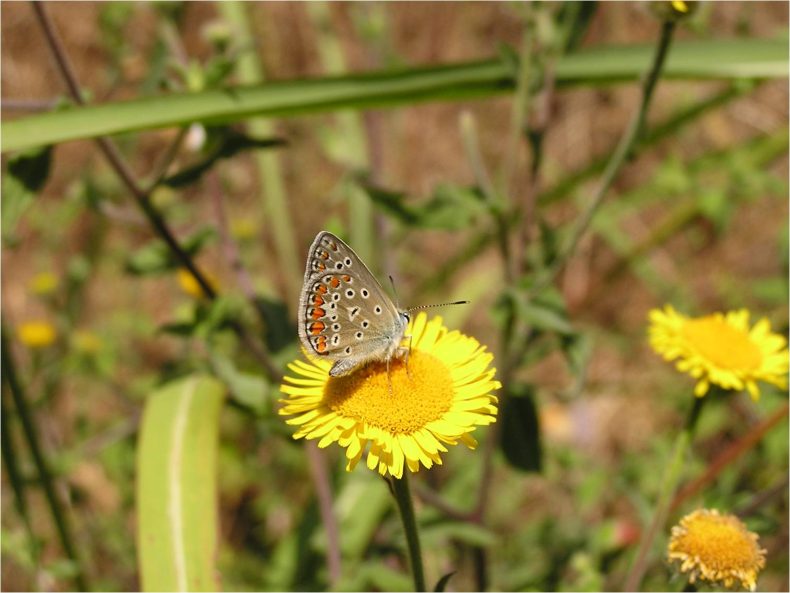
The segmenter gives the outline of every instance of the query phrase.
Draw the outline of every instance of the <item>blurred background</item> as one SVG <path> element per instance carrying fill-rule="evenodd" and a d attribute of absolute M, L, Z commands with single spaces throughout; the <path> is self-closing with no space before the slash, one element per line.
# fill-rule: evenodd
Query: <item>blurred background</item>
<path fill-rule="evenodd" d="M 452 590 L 473 588 L 467 545 L 486 546 L 492 590 L 593 590 L 619 587 L 692 393 L 692 382 L 652 353 L 646 342 L 647 312 L 668 302 L 689 315 L 747 307 L 755 320 L 766 316 L 780 334 L 788 324 L 787 78 L 756 83 L 697 79 L 660 81 L 647 122 L 651 132 L 682 112 L 692 114 L 645 148 L 622 172 L 556 284 L 576 345 L 572 356 L 549 335 L 514 374 L 533 387 L 542 462 L 526 472 L 497 455 L 486 528 L 449 523 L 430 505 L 419 501 L 428 572 L 439 575 L 456 569 Z M 92 141 L 84 140 L 57 145 L 41 190 L 18 212 L 3 211 L 2 329 L 69 514 L 92 588 L 137 590 L 134 493 L 136 437 L 145 396 L 155 386 L 206 359 L 207 307 L 188 278 L 162 263 L 150 228 Z M 461 222 L 409 224 L 386 204 L 387 191 L 409 207 L 476 186 L 458 122 L 464 112 L 476 122 L 482 160 L 494 169 L 506 159 L 512 124 L 512 95 L 490 97 L 254 121 L 246 131 L 286 142 L 281 148 L 234 153 L 188 185 L 158 188 L 151 198 L 179 237 L 195 239 L 198 262 L 242 319 L 245 289 L 252 287 L 269 323 L 261 331 L 278 366 L 297 356 L 295 313 L 307 247 L 321 228 L 344 234 L 382 279 L 392 273 L 401 303 L 409 306 L 467 297 L 473 304 L 440 311 L 448 326 L 462 329 L 498 353 L 497 303 L 504 280 L 500 256 L 486 216 L 474 211 Z M 226 10 L 213 2 L 141 3 L 50 3 L 47 7 L 90 102 L 102 103 L 244 81 L 243 60 L 254 53 L 268 81 L 492 59 L 520 46 L 525 26 L 522 6 L 509 3 L 252 3 L 245 6 L 254 47 L 233 45 L 240 37 Z M 222 413 L 219 462 L 220 532 L 218 568 L 225 590 L 325 589 L 322 534 L 302 449 L 273 411 L 279 393 L 253 361 L 240 358 L 237 369 L 265 396 L 258 402 L 231 400 Z M 539 211 L 542 224 L 557 230 L 575 220 L 599 177 L 594 165 L 610 155 L 638 104 L 638 84 L 613 81 L 560 85 L 550 94 L 542 152 Z M 683 505 L 685 511 L 702 504 L 733 510 L 763 492 L 774 492 L 748 519 L 769 555 L 760 590 L 788 590 L 788 431 L 786 415 L 764 438 Z M 327 451 L 342 534 L 351 539 L 349 589 L 389 589 L 402 585 L 399 526 L 385 488 L 363 467 L 346 475 L 338 450 Z M 2 2 L 2 115 L 4 121 L 57 107 L 67 94 L 29 3 Z M 39 549 L 33 551 L 5 472 L 2 495 L 2 589 L 69 589 L 74 568 L 64 555 L 38 483 L 29 478 L 24 491 Z M 677 35 L 678 40 L 728 38 L 772 39 L 787 35 L 788 5 L 784 2 L 705 3 Z M 707 407 L 686 477 L 697 477 L 726 445 L 786 403 L 786 394 L 769 388 L 758 403 L 738 396 Z M 575 52 L 604 45 L 654 44 L 661 24 L 643 3 L 595 3 Z M 419 477 L 463 507 L 480 474 L 480 454 L 453 450 L 444 466 Z M 179 130 L 167 129 L 119 136 L 118 145 L 141 179 L 157 171 Z M 200 161 L 213 132 L 193 125 L 168 173 Z M 19 419 L 4 406 L 3 428 L 23 475 L 32 476 L 32 459 L 21 445 Z M 516 196 L 530 185 L 528 149 L 520 145 L 513 159 L 513 191 Z M 649 590 L 682 589 L 657 559 L 645 579 Z M 234 244 L 250 284 L 230 266 L 227 245 Z M 350 512 L 362 492 L 372 509 L 364 519 Z"/>

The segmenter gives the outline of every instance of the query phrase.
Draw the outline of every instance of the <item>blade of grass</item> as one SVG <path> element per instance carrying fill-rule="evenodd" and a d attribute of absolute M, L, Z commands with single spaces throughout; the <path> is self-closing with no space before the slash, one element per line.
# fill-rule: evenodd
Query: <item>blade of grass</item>
<path fill-rule="evenodd" d="M 39 114 L 4 122 L 2 132 L 2 151 L 7 152 L 72 140 L 171 126 L 181 126 L 196 121 L 209 123 L 234 121 L 252 116 L 273 117 L 325 112 L 340 109 L 408 105 L 421 101 L 442 100 L 462 100 L 511 92 L 514 87 L 513 73 L 509 65 L 499 60 L 375 72 L 349 76 L 274 82 L 258 85 L 153 97 Z M 786 39 L 762 40 L 738 39 L 691 41 L 678 43 L 669 57 L 664 74 L 665 78 L 731 79 L 736 78 L 783 78 L 787 76 L 788 52 Z M 558 86 L 636 81 L 650 62 L 652 47 L 642 45 L 590 48 L 564 57 L 557 63 L 555 75 Z"/>

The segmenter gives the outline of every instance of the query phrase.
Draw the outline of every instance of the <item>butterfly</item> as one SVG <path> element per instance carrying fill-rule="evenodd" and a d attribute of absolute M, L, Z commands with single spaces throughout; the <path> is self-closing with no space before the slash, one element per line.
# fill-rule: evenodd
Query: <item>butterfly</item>
<path fill-rule="evenodd" d="M 410 318 L 409 310 L 400 310 L 356 253 L 344 242 L 328 231 L 321 231 L 316 236 L 308 252 L 303 287 L 300 297 L 298 327 L 300 341 L 307 352 L 334 362 L 329 372 L 332 377 L 348 375 L 371 361 L 390 361 L 407 353 L 409 348 L 401 346 Z"/>

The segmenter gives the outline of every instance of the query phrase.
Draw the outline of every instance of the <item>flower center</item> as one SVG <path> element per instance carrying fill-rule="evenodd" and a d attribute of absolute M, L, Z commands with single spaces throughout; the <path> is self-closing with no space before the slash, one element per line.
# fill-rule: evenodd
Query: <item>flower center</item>
<path fill-rule="evenodd" d="M 746 370 L 759 368 L 762 359 L 760 350 L 746 333 L 735 328 L 715 316 L 708 316 L 699 319 L 687 321 L 683 329 L 684 335 L 700 354 L 721 368 Z"/>
<path fill-rule="evenodd" d="M 722 571 L 759 568 L 757 548 L 755 544 L 744 530 L 735 525 L 730 524 L 723 518 L 709 517 L 705 520 L 698 520 L 698 524 L 691 526 L 685 538 L 684 547 L 688 553 L 695 555 L 707 568 Z"/>
<path fill-rule="evenodd" d="M 440 360 L 428 353 L 412 350 L 408 359 L 408 374 L 405 360 L 395 359 L 390 361 L 388 376 L 386 362 L 374 362 L 362 369 L 347 376 L 329 378 L 324 391 L 324 401 L 329 408 L 342 416 L 354 418 L 393 434 L 410 434 L 422 428 L 427 424 L 442 417 L 445 412 L 450 409 L 453 399 L 453 382 L 449 370 Z"/>

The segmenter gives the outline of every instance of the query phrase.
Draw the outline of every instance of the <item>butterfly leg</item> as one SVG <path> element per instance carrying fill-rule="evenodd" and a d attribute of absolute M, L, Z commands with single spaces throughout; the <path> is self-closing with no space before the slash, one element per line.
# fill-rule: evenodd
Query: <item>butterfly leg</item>
<path fill-rule="evenodd" d="M 394 397 L 394 393 L 390 372 L 390 359 L 391 358 L 387 357 L 386 362 L 388 385 L 390 397 Z"/>
<path fill-rule="evenodd" d="M 411 350 L 412 346 L 412 336 L 411 334 L 407 336 L 404 336 L 404 338 L 408 338 L 409 342 L 409 346 L 406 350 L 405 359 L 405 364 L 407 377 L 411 382 L 411 378 L 408 364 Z"/>

